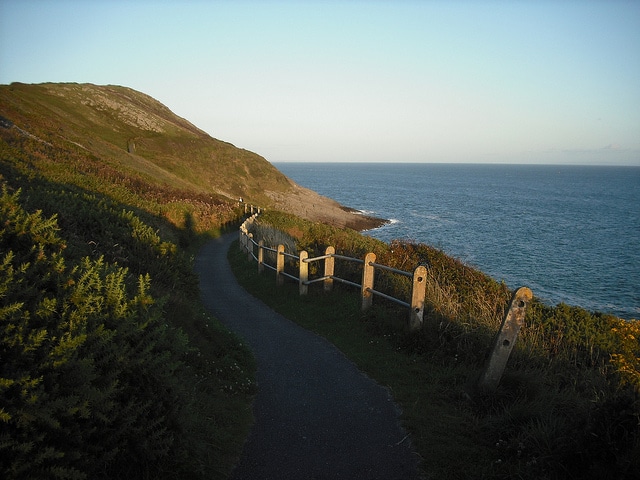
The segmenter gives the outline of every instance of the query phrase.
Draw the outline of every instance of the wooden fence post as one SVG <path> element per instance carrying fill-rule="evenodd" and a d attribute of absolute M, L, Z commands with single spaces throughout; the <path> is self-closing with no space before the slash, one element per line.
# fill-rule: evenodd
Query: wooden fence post
<path fill-rule="evenodd" d="M 371 263 L 374 263 L 376 259 L 376 255 L 373 253 L 366 253 L 364 260 L 361 291 L 362 293 L 362 310 L 365 310 L 372 305 L 373 298 L 373 294 L 368 290 L 373 288 L 374 282 L 375 270 Z"/>
<path fill-rule="evenodd" d="M 299 255 L 299 295 L 306 295 L 308 292 L 308 285 L 304 282 L 308 282 L 308 263 L 303 260 L 308 259 L 308 253 L 305 251 L 301 251 Z"/>
<path fill-rule="evenodd" d="M 258 243 L 258 273 L 261 274 L 264 270 L 264 252 L 263 247 L 265 242 L 261 239 Z"/>
<path fill-rule="evenodd" d="M 247 236 L 247 251 L 248 259 L 250 262 L 253 258 L 253 244 L 252 240 L 254 234 L 250 233 Z"/>
<path fill-rule="evenodd" d="M 497 387 L 501 378 L 521 327 L 524 325 L 526 305 L 531 301 L 533 296 L 531 290 L 526 287 L 521 287 L 514 294 L 511 300 L 510 307 L 506 314 L 494 344 L 490 359 L 479 381 L 478 386 L 481 392 L 486 393 L 494 391 Z"/>
<path fill-rule="evenodd" d="M 323 283 L 325 292 L 331 291 L 333 286 L 333 279 L 335 264 L 335 258 L 332 256 L 328 256 L 335 254 L 335 249 L 332 245 L 326 248 L 325 253 L 328 257 L 324 261 L 324 274 L 325 278 Z"/>
<path fill-rule="evenodd" d="M 285 258 L 284 253 L 285 249 L 284 245 L 280 244 L 277 248 L 276 261 L 276 278 L 277 286 L 282 286 L 284 283 L 284 277 L 282 273 L 284 272 Z"/>
<path fill-rule="evenodd" d="M 411 301 L 409 327 L 410 331 L 418 330 L 423 326 L 424 305 L 426 289 L 426 277 L 427 271 L 425 266 L 419 266 L 414 270 L 412 286 L 412 296 Z"/>

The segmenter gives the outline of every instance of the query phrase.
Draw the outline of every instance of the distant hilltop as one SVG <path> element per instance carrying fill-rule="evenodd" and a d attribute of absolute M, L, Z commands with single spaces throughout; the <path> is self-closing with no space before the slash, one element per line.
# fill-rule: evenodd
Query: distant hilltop
<path fill-rule="evenodd" d="M 49 148 L 46 155 L 63 164 L 68 161 L 68 168 L 83 168 L 77 154 L 91 157 L 93 162 L 105 167 L 88 169 L 83 172 L 88 177 L 116 171 L 115 180 L 135 178 L 136 185 L 145 184 L 164 187 L 220 202 L 234 203 L 240 198 L 250 203 L 291 213 L 310 220 L 361 230 L 379 226 L 383 221 L 361 215 L 290 180 L 260 155 L 214 138 L 148 95 L 123 86 L 66 83 L 0 85 L 0 129 L 11 130 L 31 141 L 24 143 L 23 148 L 34 150 L 45 144 Z"/>

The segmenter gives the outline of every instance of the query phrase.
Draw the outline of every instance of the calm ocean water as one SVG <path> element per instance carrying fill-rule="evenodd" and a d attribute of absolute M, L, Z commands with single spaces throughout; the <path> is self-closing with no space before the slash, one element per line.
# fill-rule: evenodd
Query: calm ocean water
<path fill-rule="evenodd" d="M 552 166 L 533 165 L 280 163 L 275 166 L 299 184 L 332 198 L 344 205 L 390 220 L 390 224 L 366 233 L 381 240 L 407 239 L 435 246 L 514 288 L 522 285 L 530 287 L 536 296 L 552 306 L 561 302 L 594 310 L 611 313 L 627 319 L 640 317 L 640 167 Z"/>

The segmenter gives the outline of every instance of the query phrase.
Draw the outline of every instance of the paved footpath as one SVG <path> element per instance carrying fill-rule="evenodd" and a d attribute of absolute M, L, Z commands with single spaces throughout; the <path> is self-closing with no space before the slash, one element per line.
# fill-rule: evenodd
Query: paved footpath
<path fill-rule="evenodd" d="M 205 245 L 196 258 L 196 270 L 200 278 L 201 295 L 206 306 L 220 321 L 246 341 L 256 357 L 258 390 L 254 406 L 255 423 L 249 435 L 240 460 L 232 475 L 235 480 L 255 480 L 370 479 L 398 480 L 417 479 L 417 459 L 406 433 L 399 424 L 399 410 L 386 390 L 364 375 L 339 351 L 329 342 L 279 315 L 240 287 L 232 274 L 227 259 L 227 250 L 237 234 L 228 234 Z"/>

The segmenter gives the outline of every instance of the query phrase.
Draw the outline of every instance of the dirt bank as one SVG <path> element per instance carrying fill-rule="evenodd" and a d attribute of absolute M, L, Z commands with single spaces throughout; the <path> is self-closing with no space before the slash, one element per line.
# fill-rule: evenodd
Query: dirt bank
<path fill-rule="evenodd" d="M 315 222 L 320 222 L 343 228 L 345 227 L 360 231 L 376 228 L 386 224 L 387 220 L 364 215 L 351 208 L 343 206 L 334 200 L 320 195 L 313 191 L 300 186 L 292 182 L 293 189 L 286 193 L 265 192 L 274 202 L 275 208 Z"/>

